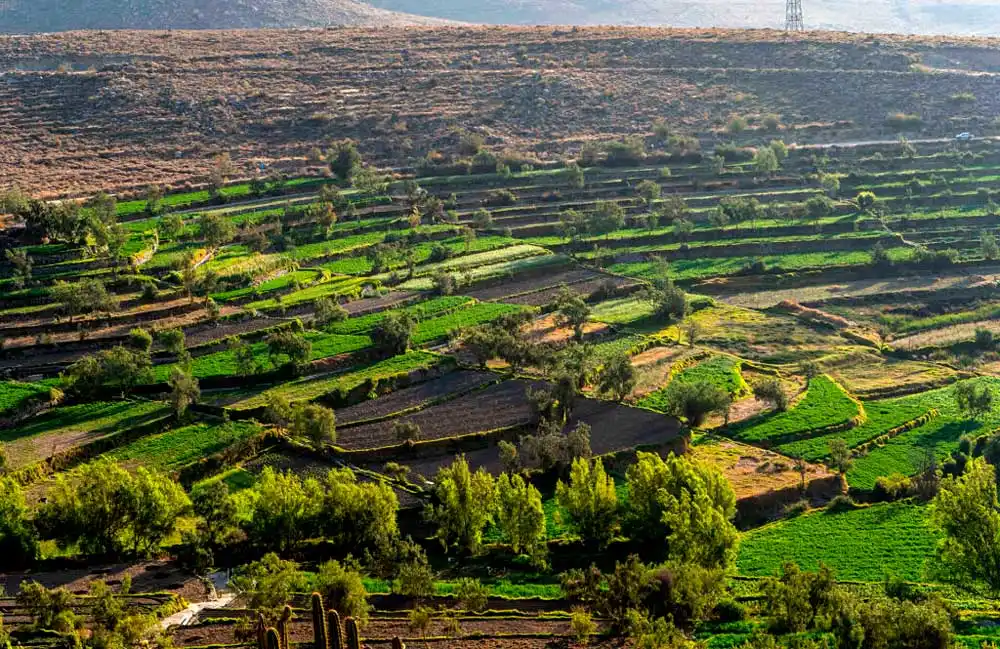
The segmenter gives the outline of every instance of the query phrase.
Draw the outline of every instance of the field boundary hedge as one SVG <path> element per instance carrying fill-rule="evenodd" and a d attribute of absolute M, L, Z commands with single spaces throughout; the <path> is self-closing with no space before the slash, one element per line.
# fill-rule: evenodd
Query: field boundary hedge
<path fill-rule="evenodd" d="M 881 435 L 862 444 L 857 446 L 852 449 L 852 456 L 859 457 L 866 454 L 875 447 L 881 447 L 895 437 L 909 431 L 921 427 L 941 415 L 937 409 L 932 409 L 922 415 L 906 422 L 887 431 Z"/>

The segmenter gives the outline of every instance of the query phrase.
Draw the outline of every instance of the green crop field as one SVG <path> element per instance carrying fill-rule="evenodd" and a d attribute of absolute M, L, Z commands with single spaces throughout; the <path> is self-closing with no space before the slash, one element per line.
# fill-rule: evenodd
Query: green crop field
<path fill-rule="evenodd" d="M 740 575 L 765 576 L 778 574 L 784 562 L 794 562 L 804 569 L 815 570 L 822 563 L 834 569 L 837 577 L 846 580 L 881 581 L 890 575 L 915 582 L 924 580 L 926 567 L 932 556 L 938 538 L 928 525 L 926 508 L 903 503 L 876 505 L 839 513 L 820 511 L 777 522 L 744 534 L 741 541 L 737 569 Z"/>
<path fill-rule="evenodd" d="M 503 315 L 524 310 L 524 307 L 499 303 L 478 303 L 467 307 L 459 309 L 449 314 L 422 321 L 416 326 L 413 336 L 413 343 L 419 345 L 442 339 L 452 332 L 463 328 L 477 325 L 492 321 Z"/>
<path fill-rule="evenodd" d="M 433 299 L 411 306 L 389 312 L 383 312 L 354 317 L 327 327 L 328 332 L 349 335 L 357 335 L 369 332 L 391 313 L 407 313 L 419 321 L 426 320 L 439 314 L 455 310 L 471 304 L 472 298 L 460 296 L 447 296 Z"/>
<path fill-rule="evenodd" d="M 44 433 L 56 434 L 69 431 L 92 434 L 96 437 L 105 434 L 119 432 L 167 415 L 167 409 L 163 403 L 152 401 L 117 401 L 115 402 L 93 402 L 67 406 L 57 407 L 15 427 L 0 431 L 0 442 L 12 442 L 16 440 L 35 437 Z"/>
<path fill-rule="evenodd" d="M 672 386 L 676 384 L 706 382 L 722 389 L 733 396 L 740 396 L 747 393 L 749 389 L 741 373 L 741 361 L 729 356 L 716 356 L 679 371 L 667 386 L 645 397 L 639 402 L 640 406 L 662 412 L 666 410 L 668 396 Z"/>
<path fill-rule="evenodd" d="M 49 391 L 48 387 L 32 383 L 24 383 L 16 381 L 0 381 L 0 414 L 7 413 L 18 408 L 27 401 L 47 398 Z"/>
<path fill-rule="evenodd" d="M 733 428 L 730 434 L 738 440 L 746 442 L 765 442 L 797 436 L 808 436 L 810 432 L 845 423 L 859 415 L 858 404 L 850 398 L 842 388 L 826 375 L 820 375 L 810 380 L 807 392 L 801 401 L 785 412 L 765 416 L 759 420 L 753 420 Z"/>
<path fill-rule="evenodd" d="M 366 336 L 351 336 L 313 332 L 307 332 L 304 337 L 312 343 L 310 361 L 363 350 L 371 345 L 371 339 Z M 237 364 L 234 352 L 229 349 L 194 358 L 192 364 L 192 374 L 197 378 L 206 378 L 218 376 L 237 376 Z M 257 361 L 266 368 L 270 368 L 267 342 L 263 341 L 249 345 Z M 168 365 L 159 365 L 154 368 L 155 382 L 165 382 L 169 377 L 173 364 Z"/>
<path fill-rule="evenodd" d="M 237 442 L 260 434 L 262 430 L 258 424 L 239 422 L 229 422 L 221 424 L 197 423 L 143 438 L 109 453 L 108 458 L 127 463 L 135 463 L 167 470 L 178 469 L 219 452 Z"/>
<path fill-rule="evenodd" d="M 269 390 L 285 397 L 291 401 L 309 401 L 340 390 L 348 391 L 370 379 L 375 380 L 431 367 L 440 363 L 444 360 L 441 356 L 426 352 L 415 351 L 372 364 L 366 367 L 356 368 L 346 373 L 338 373 L 325 377 L 301 379 L 284 383 Z M 234 409 L 252 409 L 265 405 L 266 399 L 262 391 L 258 390 L 233 405 Z"/>
<path fill-rule="evenodd" d="M 782 453 L 812 461 L 819 460 L 827 456 L 830 441 L 837 438 L 842 439 L 852 448 L 877 437 L 894 428 L 924 415 L 932 410 L 947 411 L 954 401 L 952 388 L 945 388 L 887 400 L 864 403 L 867 420 L 864 424 L 848 430 L 791 442 L 777 447 Z"/>

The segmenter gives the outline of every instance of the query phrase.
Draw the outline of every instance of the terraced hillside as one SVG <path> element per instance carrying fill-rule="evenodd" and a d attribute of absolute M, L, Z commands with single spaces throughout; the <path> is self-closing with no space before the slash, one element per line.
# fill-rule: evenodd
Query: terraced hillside
<path fill-rule="evenodd" d="M 73 33 L 0 39 L 0 168 L 5 184 L 16 183 L 33 192 L 86 194 L 105 189 L 206 180 L 216 153 L 230 151 L 239 176 L 249 177 L 262 162 L 289 173 L 300 173 L 312 149 L 344 137 L 356 138 L 368 159 L 383 165 L 412 168 L 428 156 L 454 156 L 465 130 L 485 139 L 491 148 L 539 163 L 579 152 L 583 143 L 630 135 L 649 136 L 658 120 L 667 120 L 666 134 L 697 137 L 706 151 L 718 140 L 760 144 L 778 132 L 788 142 L 841 142 L 949 136 L 966 129 L 980 135 L 995 133 L 992 116 L 998 112 L 994 42 L 813 33 L 791 42 L 782 33 L 632 29 L 455 28 L 445 29 L 214 32 Z M 735 116 L 747 120 L 748 127 L 731 136 L 725 130 Z M 892 120 L 889 115 L 915 113 L 913 120 Z"/>
<path fill-rule="evenodd" d="M 570 158 L 527 160 L 469 132 L 451 133 L 456 145 L 414 167 L 380 168 L 384 159 L 344 141 L 324 145 L 323 163 L 242 181 L 218 158 L 209 185 L 43 201 L 13 190 L 0 195 L 8 220 L 0 271 L 0 559 L 14 597 L 0 597 L 5 627 L 25 647 L 151 634 L 160 617 L 174 646 L 279 649 L 337 649 L 330 635 L 341 630 L 346 648 L 440 643 L 475 649 L 620 644 L 622 634 L 647 647 L 804 646 L 812 638 L 854 637 L 860 627 L 898 635 L 887 647 L 910 649 L 898 620 L 933 627 L 917 635 L 974 649 L 997 635 L 995 593 L 982 563 L 995 548 L 989 535 L 959 536 L 969 516 L 993 521 L 1000 428 L 1000 299 L 1000 145 L 995 139 L 892 141 L 826 147 L 786 146 L 787 126 L 760 123 L 713 143 L 676 136 L 613 137 Z M 789 620 L 787 602 L 810 601 L 789 591 L 804 583 L 827 594 L 840 613 Z M 974 547 L 961 562 L 936 549 L 944 538 Z"/>

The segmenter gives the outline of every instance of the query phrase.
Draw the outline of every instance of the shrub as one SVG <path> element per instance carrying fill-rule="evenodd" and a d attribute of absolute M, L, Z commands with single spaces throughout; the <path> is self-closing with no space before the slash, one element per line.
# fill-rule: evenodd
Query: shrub
<path fill-rule="evenodd" d="M 802 499 L 786 506 L 783 513 L 785 517 L 790 518 L 796 517 L 808 511 L 809 509 L 809 501 Z"/>
<path fill-rule="evenodd" d="M 692 426 L 696 427 L 702 425 L 709 414 L 723 412 L 727 413 L 731 404 L 731 397 L 726 391 L 706 381 L 696 381 L 692 382 L 674 382 L 667 388 L 665 412 L 673 416 L 685 419 Z"/>
<path fill-rule="evenodd" d="M 898 473 L 895 473 L 889 476 L 882 476 L 877 479 L 873 492 L 874 497 L 880 500 L 885 500 L 891 501 L 908 496 L 913 487 L 912 480 L 908 477 Z"/>
<path fill-rule="evenodd" d="M 838 513 L 852 510 L 858 508 L 858 506 L 849 495 L 841 494 L 834 497 L 828 504 L 826 510 L 831 513 Z"/>
<path fill-rule="evenodd" d="M 744 117 L 736 115 L 731 117 L 726 126 L 726 131 L 731 134 L 740 134 L 748 128 L 748 122 Z"/>
<path fill-rule="evenodd" d="M 336 561 L 328 561 L 320 566 L 315 582 L 315 589 L 322 595 L 325 605 L 337 611 L 342 615 L 352 617 L 362 624 L 367 622 L 369 612 L 371 608 L 367 600 L 368 595 L 360 574 L 356 571 Z"/>
<path fill-rule="evenodd" d="M 414 422 L 397 420 L 393 424 L 392 431 L 395 438 L 402 442 L 408 441 L 413 442 L 418 441 L 421 436 L 421 430 L 419 425 Z"/>
<path fill-rule="evenodd" d="M 919 115 L 897 112 L 888 114 L 885 121 L 886 126 L 898 131 L 913 130 L 919 130 L 923 125 L 922 119 Z"/>
<path fill-rule="evenodd" d="M 596 632 L 596 625 L 589 612 L 579 608 L 575 608 L 571 615 L 571 627 L 573 636 L 577 643 L 585 645 L 589 642 L 589 637 Z"/>
<path fill-rule="evenodd" d="M 509 206 L 515 204 L 517 200 L 517 196 L 512 191 L 505 189 L 491 190 L 483 202 L 485 206 Z"/>

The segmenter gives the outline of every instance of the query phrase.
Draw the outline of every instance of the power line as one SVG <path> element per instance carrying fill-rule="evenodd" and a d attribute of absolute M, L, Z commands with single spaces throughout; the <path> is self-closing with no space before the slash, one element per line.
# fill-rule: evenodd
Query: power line
<path fill-rule="evenodd" d="M 786 16 L 785 31 L 803 31 L 804 27 L 801 0 L 786 0 Z"/>

